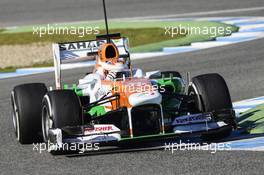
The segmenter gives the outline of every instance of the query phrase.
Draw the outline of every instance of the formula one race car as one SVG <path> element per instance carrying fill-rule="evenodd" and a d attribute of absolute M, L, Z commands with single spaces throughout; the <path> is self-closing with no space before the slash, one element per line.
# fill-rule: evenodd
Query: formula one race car
<path fill-rule="evenodd" d="M 53 44 L 54 54 L 56 90 L 48 91 L 45 85 L 41 83 L 25 84 L 16 86 L 11 94 L 13 109 L 13 121 L 17 138 L 22 143 L 31 143 L 40 140 L 42 136 L 45 142 L 49 141 L 58 145 L 65 143 L 97 143 L 119 142 L 123 140 L 131 140 L 166 137 L 189 133 L 193 134 L 198 133 L 205 139 L 219 139 L 228 136 L 236 126 L 235 117 L 228 89 L 224 79 L 218 74 L 206 74 L 193 77 L 191 82 L 187 85 L 180 74 L 175 71 L 168 71 L 164 72 L 156 71 L 144 73 L 141 69 L 137 69 L 132 67 L 129 57 L 127 38 L 117 36 L 111 38 L 109 43 L 106 39 L 100 37 L 93 41 Z M 71 87 L 61 84 L 61 64 L 83 60 L 96 53 L 96 65 L 94 71 L 79 80 L 79 84 Z"/>
<path fill-rule="evenodd" d="M 64 143 L 90 143 L 111 144 L 141 140 L 167 138 L 188 134 L 199 134 L 204 139 L 220 139 L 228 136 L 236 126 L 235 115 L 230 97 L 229 91 L 224 79 L 218 74 L 213 73 L 201 75 L 194 77 L 186 84 L 180 73 L 176 71 L 155 71 L 143 73 L 141 69 L 134 68 L 131 63 L 128 45 L 128 39 L 117 34 L 112 34 L 98 36 L 95 40 L 53 44 L 55 74 L 56 90 L 48 90 L 43 83 L 24 84 L 15 86 L 11 94 L 11 98 L 13 109 L 13 122 L 17 139 L 22 144 L 41 141 L 53 143 L 56 147 L 55 151 L 60 149 Z M 92 57 L 96 58 L 94 70 L 80 79 L 78 85 L 74 84 L 70 86 L 63 83 L 61 69 L 65 66 L 74 66 L 86 63 Z"/>

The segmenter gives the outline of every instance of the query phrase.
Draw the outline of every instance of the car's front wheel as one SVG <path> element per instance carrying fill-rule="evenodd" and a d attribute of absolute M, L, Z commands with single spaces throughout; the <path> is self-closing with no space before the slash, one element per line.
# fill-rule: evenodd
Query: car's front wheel
<path fill-rule="evenodd" d="M 228 110 L 233 108 L 231 99 L 228 88 L 225 81 L 221 75 L 213 73 L 211 74 L 206 74 L 197 76 L 192 78 L 192 82 L 190 86 L 189 85 L 188 94 L 190 95 L 194 95 L 196 96 L 195 105 L 196 111 L 203 112 L 211 112 L 215 111 Z M 230 135 L 232 131 L 232 128 L 235 122 L 235 118 L 232 117 L 234 116 L 228 116 L 228 118 L 223 119 L 228 125 L 224 128 L 214 132 L 209 132 L 205 134 L 202 135 L 202 139 L 207 140 L 212 140 L 221 139 L 226 137 Z"/>
<path fill-rule="evenodd" d="M 82 112 L 81 103 L 79 99 L 79 98 L 74 91 L 70 90 L 56 90 L 48 92 L 45 96 L 44 96 L 42 104 L 42 130 L 43 138 L 46 143 L 50 140 L 49 135 L 49 130 L 52 129 L 56 129 L 56 128 L 60 129 L 67 126 L 77 126 L 82 124 Z M 48 150 L 53 154 L 58 154 L 63 153 L 63 154 L 68 152 L 71 150 L 64 150 L 56 149 L 54 150 Z"/>

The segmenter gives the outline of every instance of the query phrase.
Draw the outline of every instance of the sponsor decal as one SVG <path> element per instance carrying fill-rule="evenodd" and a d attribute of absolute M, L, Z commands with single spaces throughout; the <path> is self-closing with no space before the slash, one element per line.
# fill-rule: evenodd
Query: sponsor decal
<path fill-rule="evenodd" d="M 106 42 L 102 40 L 98 40 L 100 41 L 88 41 L 80 42 L 70 43 L 60 44 L 59 46 L 61 51 L 66 50 L 77 50 L 90 49 L 92 53 L 93 52 L 97 51 L 99 46 L 104 43 Z"/>
<path fill-rule="evenodd" d="M 60 51 L 64 51 L 66 50 L 70 51 L 79 50 L 84 50 L 88 49 L 92 51 L 90 52 L 97 52 L 99 47 L 103 44 L 106 43 L 106 40 L 92 40 L 90 41 L 81 41 L 77 42 L 63 43 L 59 44 Z M 121 46 L 125 47 L 124 46 L 123 42 L 124 38 L 120 38 L 122 39 L 111 40 L 117 47 Z"/>
<path fill-rule="evenodd" d="M 191 124 L 198 123 L 207 122 L 212 120 L 212 115 L 209 113 L 205 114 L 196 114 L 183 116 L 181 117 L 175 118 L 172 124 L 173 125 L 182 125 Z"/>
<path fill-rule="evenodd" d="M 84 133 L 85 135 L 96 134 L 106 133 L 119 132 L 120 130 L 116 127 L 113 125 L 94 125 L 94 128 L 85 128 Z"/>

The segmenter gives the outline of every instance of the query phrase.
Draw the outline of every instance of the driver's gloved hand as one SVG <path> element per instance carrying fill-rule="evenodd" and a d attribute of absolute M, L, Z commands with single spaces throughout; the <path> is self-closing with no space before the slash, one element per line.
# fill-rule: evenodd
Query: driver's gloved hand
<path fill-rule="evenodd" d="M 111 71 L 107 74 L 106 79 L 107 80 L 112 80 L 116 79 L 116 74 L 118 73 Z"/>

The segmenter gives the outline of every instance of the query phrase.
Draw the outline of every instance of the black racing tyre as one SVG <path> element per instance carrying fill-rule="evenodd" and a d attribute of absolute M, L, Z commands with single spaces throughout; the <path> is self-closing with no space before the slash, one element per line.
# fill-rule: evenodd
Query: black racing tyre
<path fill-rule="evenodd" d="M 45 142 L 49 141 L 48 134 L 49 129 L 56 128 L 61 128 L 67 126 L 74 126 L 81 125 L 82 123 L 82 111 L 81 104 L 79 98 L 74 91 L 70 90 L 56 90 L 48 92 L 45 96 L 44 96 L 42 104 L 42 130 L 44 142 Z"/>
<path fill-rule="evenodd" d="M 224 109 L 232 109 L 232 103 L 229 91 L 225 81 L 221 75 L 214 73 L 210 74 L 206 74 L 197 76 L 192 78 L 192 82 L 188 90 L 188 95 L 196 95 L 196 100 L 195 107 L 197 111 L 201 112 L 205 112 L 220 111 Z M 205 134 L 202 135 L 202 139 L 207 140 L 214 140 L 224 138 L 230 135 L 232 131 L 232 127 L 231 123 L 228 123 L 230 127 L 224 127 L 227 129 L 222 129 L 217 132 L 209 132 Z"/>
<path fill-rule="evenodd" d="M 13 123 L 17 140 L 22 144 L 29 144 L 42 141 L 41 132 L 41 108 L 42 100 L 47 91 L 45 84 L 41 83 L 32 83 L 30 84 L 24 84 L 16 86 L 11 93 L 11 100 L 13 112 Z"/>

